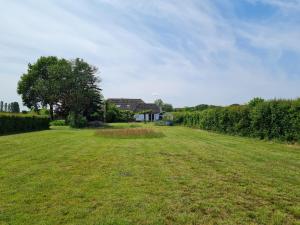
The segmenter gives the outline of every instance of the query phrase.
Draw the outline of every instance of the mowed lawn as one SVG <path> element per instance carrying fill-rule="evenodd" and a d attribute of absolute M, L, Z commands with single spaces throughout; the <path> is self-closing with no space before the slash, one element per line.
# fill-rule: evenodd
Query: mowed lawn
<path fill-rule="evenodd" d="M 182 127 L 153 127 L 153 129 L 163 132 L 165 137 L 156 138 L 124 139 L 95 136 L 95 130 L 74 130 L 66 128 L 57 128 L 46 131 L 4 136 L 0 137 L 0 224 L 81 224 L 125 224 L 249 224 L 300 224 L 300 145 L 289 145 L 223 135 Z"/>

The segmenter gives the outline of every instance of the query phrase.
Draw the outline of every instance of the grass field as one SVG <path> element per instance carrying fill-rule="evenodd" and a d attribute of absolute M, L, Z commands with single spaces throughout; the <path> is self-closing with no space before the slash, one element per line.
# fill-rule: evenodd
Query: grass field
<path fill-rule="evenodd" d="M 66 128 L 56 128 L 46 131 L 4 136 L 0 137 L 0 224 L 92 224 L 171 224 L 300 224 L 300 145 L 290 145 L 260 141 L 252 139 L 222 135 L 183 127 L 153 127 L 152 129 L 163 133 L 163 137 L 157 138 L 121 139 L 97 136 L 94 130 L 74 130 Z M 128 126 L 117 124 L 119 128 Z"/>

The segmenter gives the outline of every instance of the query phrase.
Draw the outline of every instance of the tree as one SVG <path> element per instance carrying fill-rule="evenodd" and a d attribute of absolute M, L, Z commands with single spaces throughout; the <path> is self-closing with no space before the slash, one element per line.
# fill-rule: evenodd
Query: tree
<path fill-rule="evenodd" d="M 3 112 L 4 110 L 4 105 L 3 101 L 0 101 L 0 112 Z"/>
<path fill-rule="evenodd" d="M 20 111 L 19 103 L 17 102 L 12 102 L 10 105 L 10 112 L 15 113 L 19 113 Z"/>
<path fill-rule="evenodd" d="M 38 59 L 36 63 L 28 65 L 28 69 L 27 73 L 22 75 L 21 79 L 18 84 L 18 93 L 22 95 L 22 99 L 25 105 L 30 108 L 34 108 L 37 112 L 41 107 L 45 107 L 49 106 L 51 119 L 54 119 L 54 111 L 58 114 L 63 116 L 66 118 L 71 112 L 75 115 L 71 117 L 77 119 L 77 115 L 81 115 L 88 118 L 91 115 L 101 111 L 102 100 L 101 89 L 97 86 L 100 81 L 96 76 L 97 68 L 90 65 L 81 59 L 77 59 L 70 61 L 52 56 L 48 57 L 42 57 Z"/>
<path fill-rule="evenodd" d="M 37 111 L 41 106 L 45 106 L 49 105 L 50 109 L 50 115 L 53 120 L 53 106 L 59 101 L 60 93 L 62 89 L 62 85 L 64 81 L 64 77 L 67 73 L 66 72 L 66 67 L 68 66 L 68 62 L 63 59 L 59 59 L 53 55 L 48 57 L 40 57 L 35 64 L 28 64 L 28 69 L 27 73 L 23 74 L 20 81 L 18 83 L 18 94 L 22 95 L 22 99 L 24 104 L 29 108 L 33 108 Z"/>
<path fill-rule="evenodd" d="M 71 62 L 71 74 L 66 81 L 65 86 L 65 91 L 62 97 L 62 101 L 60 106 L 60 110 L 66 114 L 73 113 L 75 118 L 80 115 L 89 118 L 92 114 L 99 113 L 100 115 L 102 108 L 102 103 L 103 105 L 101 90 L 99 87 L 100 79 L 96 75 L 99 70 L 95 67 L 90 65 L 82 59 L 77 58 Z"/>
<path fill-rule="evenodd" d="M 158 99 L 154 101 L 155 104 L 161 108 L 163 107 L 164 103 L 162 100 L 163 99 Z"/>
<path fill-rule="evenodd" d="M 168 112 L 172 112 L 173 110 L 173 106 L 171 104 L 165 103 L 160 99 L 156 99 L 154 103 L 158 106 L 159 106 L 162 111 Z"/>
<path fill-rule="evenodd" d="M 8 104 L 6 102 L 4 105 L 4 112 L 8 112 Z"/>
<path fill-rule="evenodd" d="M 162 108 L 163 111 L 166 112 L 172 112 L 173 110 L 173 106 L 171 104 L 165 103 Z"/>

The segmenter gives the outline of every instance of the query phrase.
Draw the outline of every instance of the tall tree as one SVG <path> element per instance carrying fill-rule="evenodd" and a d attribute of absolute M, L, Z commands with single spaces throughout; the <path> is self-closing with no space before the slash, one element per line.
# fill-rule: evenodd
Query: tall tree
<path fill-rule="evenodd" d="M 3 109 L 4 105 L 3 101 L 0 101 L 0 112 L 3 112 L 4 111 L 4 107 Z"/>
<path fill-rule="evenodd" d="M 62 103 L 63 111 L 76 113 L 74 114 L 78 115 L 82 115 L 87 116 L 91 114 L 96 112 L 100 112 L 102 104 L 102 99 L 101 90 L 99 87 L 100 79 L 96 75 L 99 70 L 95 67 L 90 65 L 82 59 L 77 58 L 71 62 L 72 71 L 70 76 L 66 83 L 67 88 L 65 89 L 67 90 L 64 94 Z"/>
<path fill-rule="evenodd" d="M 54 110 L 58 114 L 64 116 L 65 118 L 71 113 L 76 120 L 77 115 L 89 118 L 91 114 L 100 113 L 102 104 L 102 99 L 101 90 L 99 86 L 100 79 L 96 76 L 98 69 L 83 60 L 78 58 L 74 60 L 70 61 L 63 59 L 59 59 L 56 57 L 51 56 L 49 57 L 42 57 L 38 59 L 36 63 L 28 65 L 28 72 L 22 76 L 18 84 L 18 93 L 22 95 L 23 102 L 28 107 L 37 110 L 40 108 L 49 106 L 51 118 L 53 119 Z"/>
<path fill-rule="evenodd" d="M 11 105 L 10 110 L 10 112 L 15 113 L 19 113 L 20 111 L 19 103 L 17 102 L 13 102 L 9 105 Z"/>
<path fill-rule="evenodd" d="M 71 71 L 71 67 L 69 62 L 64 59 L 59 59 L 53 56 L 48 57 L 42 57 L 38 59 L 36 63 L 28 65 L 28 69 L 27 73 L 22 75 L 21 79 L 18 84 L 18 93 L 22 95 L 22 99 L 24 104 L 28 107 L 37 110 L 42 106 L 46 106 L 49 105 L 50 109 L 50 115 L 53 120 L 53 108 L 59 101 L 65 80 L 67 80 L 66 76 L 68 76 Z"/>

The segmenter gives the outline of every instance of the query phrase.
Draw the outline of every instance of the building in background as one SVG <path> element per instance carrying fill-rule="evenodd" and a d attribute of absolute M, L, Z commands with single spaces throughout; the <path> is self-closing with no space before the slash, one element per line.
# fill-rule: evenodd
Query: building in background
<path fill-rule="evenodd" d="M 136 121 L 157 121 L 161 119 L 162 117 L 162 113 L 160 107 L 153 103 L 145 103 L 142 99 L 138 99 L 118 98 L 111 98 L 107 99 L 108 102 L 115 105 L 115 106 L 121 110 L 129 110 L 135 113 L 134 117 Z"/>

